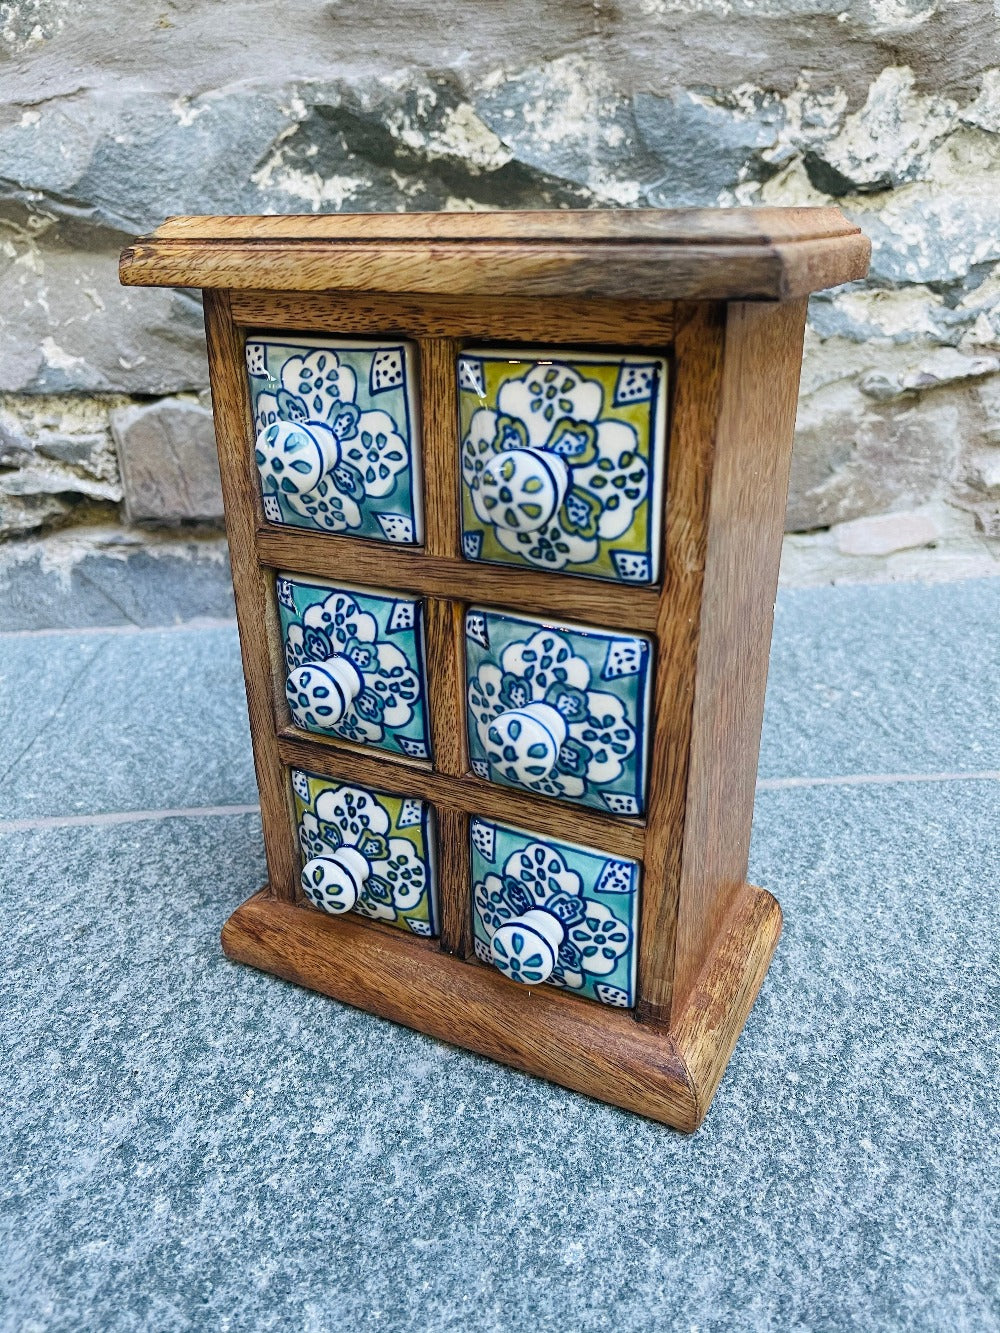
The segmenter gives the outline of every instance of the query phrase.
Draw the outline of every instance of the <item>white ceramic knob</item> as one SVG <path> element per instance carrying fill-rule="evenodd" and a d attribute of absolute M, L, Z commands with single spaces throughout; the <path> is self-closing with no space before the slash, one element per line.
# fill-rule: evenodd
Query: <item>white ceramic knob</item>
<path fill-rule="evenodd" d="M 301 873 L 301 885 L 306 896 L 313 904 L 329 914 L 342 914 L 352 910 L 357 902 L 364 884 L 370 873 L 370 867 L 364 856 L 355 848 L 344 847 L 327 856 L 314 857 L 307 862 Z"/>
<path fill-rule="evenodd" d="M 556 708 L 542 702 L 534 702 L 498 715 L 490 724 L 487 733 L 487 760 L 510 779 L 526 784 L 545 779 L 554 768 L 567 735 L 567 725 L 564 717 Z"/>
<path fill-rule="evenodd" d="M 544 983 L 551 974 L 556 964 L 559 949 L 564 937 L 564 929 L 560 921 L 551 913 L 535 908 L 500 926 L 494 934 L 491 943 L 491 957 L 494 964 L 502 974 L 519 983 L 531 985 Z"/>
<path fill-rule="evenodd" d="M 353 663 L 346 656 L 337 655 L 322 662 L 308 662 L 297 668 L 288 675 L 285 688 L 286 696 L 295 724 L 305 729 L 328 728 L 336 725 L 344 716 L 363 687 L 362 678 Z"/>
<path fill-rule="evenodd" d="M 255 458 L 265 493 L 274 492 L 287 496 L 302 496 L 315 489 L 324 474 L 337 466 L 340 460 L 340 446 L 333 432 L 319 423 L 302 424 L 297 422 L 277 421 L 259 431 L 255 444 Z"/>
<path fill-rule="evenodd" d="M 481 502 L 494 526 L 518 533 L 533 532 L 547 525 L 557 513 L 565 497 L 569 482 L 569 472 L 566 462 L 558 455 L 540 450 L 514 449 L 495 455 L 484 468 L 480 484 Z"/>

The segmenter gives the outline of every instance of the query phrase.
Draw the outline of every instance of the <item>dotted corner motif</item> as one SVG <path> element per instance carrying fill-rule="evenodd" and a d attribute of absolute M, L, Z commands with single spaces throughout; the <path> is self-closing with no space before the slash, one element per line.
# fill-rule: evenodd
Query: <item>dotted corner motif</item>
<path fill-rule="evenodd" d="M 482 548 L 483 535 L 481 532 L 463 531 L 462 543 L 463 553 L 466 559 L 475 560 L 479 558 Z"/>
<path fill-rule="evenodd" d="M 263 511 L 266 520 L 270 522 L 279 523 L 282 521 L 282 516 L 280 506 L 276 497 L 266 493 L 262 498 Z"/>
<path fill-rule="evenodd" d="M 495 843 L 496 831 L 494 826 L 483 821 L 474 819 L 471 824 L 471 837 L 475 846 L 486 861 L 492 863 L 495 858 Z"/>
<path fill-rule="evenodd" d="M 410 600 L 399 600 L 394 603 L 387 626 L 388 632 L 393 633 L 415 628 L 417 619 L 417 602 Z"/>
<path fill-rule="evenodd" d="M 405 376 L 404 358 L 402 352 L 396 348 L 377 351 L 372 360 L 369 381 L 369 392 L 374 395 L 402 386 Z"/>
<path fill-rule="evenodd" d="M 414 540 L 414 526 L 412 520 L 407 516 L 396 514 L 376 513 L 376 518 L 388 542 L 400 544 L 412 544 Z"/>
<path fill-rule="evenodd" d="M 459 358 L 458 367 L 459 388 L 472 392 L 482 399 L 486 396 L 482 360 L 464 356 Z"/>
<path fill-rule="evenodd" d="M 622 550 L 612 550 L 611 557 L 620 580 L 627 582 L 647 583 L 651 581 L 652 573 L 651 563 L 648 556 Z"/>

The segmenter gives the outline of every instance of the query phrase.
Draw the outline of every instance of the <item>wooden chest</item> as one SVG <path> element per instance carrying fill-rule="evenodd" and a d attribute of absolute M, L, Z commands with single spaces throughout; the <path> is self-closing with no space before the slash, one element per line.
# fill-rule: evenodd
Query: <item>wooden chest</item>
<path fill-rule="evenodd" d="M 807 297 L 812 290 L 865 276 L 870 246 L 835 208 L 710 211 L 175 218 L 122 253 L 123 283 L 203 288 L 215 419 L 269 882 L 232 915 L 222 934 L 227 955 L 431 1035 L 689 1131 L 701 1122 L 759 988 L 780 932 L 780 909 L 770 893 L 745 883 L 758 751 Z"/>

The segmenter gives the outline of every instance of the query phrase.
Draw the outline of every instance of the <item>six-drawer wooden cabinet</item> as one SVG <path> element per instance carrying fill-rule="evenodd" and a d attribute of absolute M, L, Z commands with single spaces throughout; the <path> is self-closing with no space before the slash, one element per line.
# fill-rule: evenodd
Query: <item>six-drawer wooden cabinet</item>
<path fill-rule="evenodd" d="M 834 209 L 173 219 L 122 254 L 123 282 L 203 288 L 216 429 L 270 883 L 235 912 L 222 933 L 227 954 L 354 1005 L 685 1129 L 700 1123 L 762 980 L 781 927 L 775 899 L 744 881 L 807 293 L 865 274 L 868 242 Z"/>

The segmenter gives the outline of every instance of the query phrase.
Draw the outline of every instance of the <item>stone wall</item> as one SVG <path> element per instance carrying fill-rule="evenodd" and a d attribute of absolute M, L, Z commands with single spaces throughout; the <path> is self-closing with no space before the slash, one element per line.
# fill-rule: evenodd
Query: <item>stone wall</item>
<path fill-rule="evenodd" d="M 110 0 L 14 0 L 0 8 L 0 534 L 21 541 L 73 524 L 136 525 L 218 523 L 200 312 L 196 293 L 120 289 L 116 257 L 125 240 L 172 213 L 839 203 L 874 240 L 871 279 L 813 300 L 787 528 L 791 565 L 803 577 L 871 571 L 892 552 L 931 546 L 959 572 L 991 568 L 1000 540 L 1000 55 L 997 14 L 989 0 L 576 0 L 332 3 L 169 0 L 163 6 Z"/>

